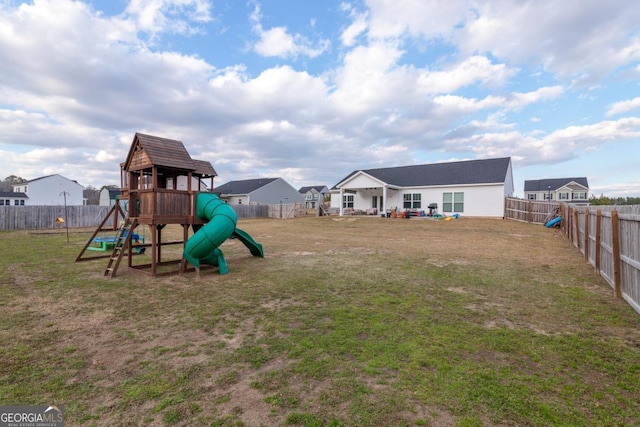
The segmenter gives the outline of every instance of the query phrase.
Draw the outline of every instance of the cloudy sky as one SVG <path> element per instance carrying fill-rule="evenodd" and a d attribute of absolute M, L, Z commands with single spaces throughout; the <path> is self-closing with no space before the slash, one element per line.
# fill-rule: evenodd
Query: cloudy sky
<path fill-rule="evenodd" d="M 194 158 L 210 161 L 218 172 L 217 185 L 233 180 L 263 177 L 283 177 L 296 188 L 305 185 L 333 185 L 355 169 L 511 156 L 517 195 L 522 196 L 525 179 L 587 176 L 594 195 L 640 196 L 640 3 L 627 0 L 482 0 L 332 0 L 312 1 L 290 0 L 0 0 L 0 179 L 13 174 L 29 179 L 57 172 L 86 186 L 119 185 L 119 163 L 124 161 L 135 131 L 180 140 Z"/>

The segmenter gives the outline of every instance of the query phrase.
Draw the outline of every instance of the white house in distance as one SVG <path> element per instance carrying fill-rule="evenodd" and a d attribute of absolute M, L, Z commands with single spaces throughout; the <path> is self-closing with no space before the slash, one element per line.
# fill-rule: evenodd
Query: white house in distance
<path fill-rule="evenodd" d="M 429 205 L 433 206 L 437 204 L 438 212 L 446 215 L 459 214 L 463 216 L 490 217 L 503 217 L 505 198 L 513 195 L 514 190 L 511 157 L 419 165 L 362 170 L 356 170 L 343 179 L 331 189 L 331 208 L 339 208 L 340 215 L 345 214 L 345 209 L 349 212 L 384 213 L 395 208 L 399 211 L 429 211 Z"/>
<path fill-rule="evenodd" d="M 0 192 L 0 206 L 24 206 L 27 199 L 28 199 L 25 193 L 12 191 L 10 192 Z"/>
<path fill-rule="evenodd" d="M 556 200 L 562 202 L 568 203 L 587 204 L 589 196 L 589 185 L 586 177 L 576 177 L 572 178 L 555 178 L 551 179 L 525 180 L 524 190 L 525 198 L 529 200 Z"/>
<path fill-rule="evenodd" d="M 305 207 L 309 209 L 313 209 L 318 208 L 319 205 L 323 203 L 325 195 L 331 194 L 329 190 L 326 186 L 320 185 L 315 186 L 308 186 L 302 187 L 297 191 L 304 196 L 305 202 Z"/>
<path fill-rule="evenodd" d="M 115 205 L 116 198 L 120 196 L 121 192 L 120 188 L 116 187 L 105 187 L 100 191 L 99 200 L 99 206 L 107 206 L 111 207 Z"/>
<path fill-rule="evenodd" d="M 84 205 L 83 191 L 83 187 L 75 181 L 66 178 L 58 174 L 54 174 L 41 177 L 22 183 L 13 185 L 13 192 L 26 194 L 25 205 L 66 205 Z"/>
<path fill-rule="evenodd" d="M 225 200 L 229 204 L 235 205 L 242 204 L 275 204 L 304 203 L 304 196 L 282 178 L 260 178 L 254 179 L 231 181 L 215 188 L 213 192 L 220 194 L 221 199 Z"/>

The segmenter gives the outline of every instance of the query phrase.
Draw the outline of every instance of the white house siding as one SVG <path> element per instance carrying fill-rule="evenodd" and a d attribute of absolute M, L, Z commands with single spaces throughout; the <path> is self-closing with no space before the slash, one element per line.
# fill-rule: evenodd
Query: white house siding
<path fill-rule="evenodd" d="M 487 217 L 502 217 L 504 213 L 505 186 L 500 183 L 494 185 L 458 186 L 423 188 L 425 187 L 411 188 L 404 188 L 399 191 L 393 190 L 388 190 L 385 205 L 387 209 L 394 208 L 404 211 L 404 194 L 421 194 L 421 210 L 428 212 L 428 206 L 432 203 L 437 203 L 438 213 L 449 215 L 458 213 L 462 216 Z M 460 192 L 464 193 L 464 207 L 463 212 L 443 212 L 443 193 L 453 193 Z M 355 193 L 343 193 L 354 196 L 354 209 L 366 210 L 371 207 L 371 196 L 377 194 L 374 190 L 359 190 Z M 331 206 L 338 209 L 341 205 L 340 192 L 334 190 L 331 194 Z"/>
<path fill-rule="evenodd" d="M 25 205 L 64 205 L 66 196 L 66 205 L 84 205 L 83 192 L 83 187 L 79 184 L 60 175 L 52 175 L 34 180 L 18 186 L 19 190 L 23 192 L 25 185 L 28 186 L 26 194 L 28 198 L 25 202 Z"/>
<path fill-rule="evenodd" d="M 504 215 L 503 211 L 504 207 L 504 191 L 502 183 L 494 185 L 460 186 L 425 188 L 405 188 L 400 191 L 397 196 L 392 199 L 388 200 L 387 207 L 397 207 L 400 211 L 404 210 L 404 194 L 421 194 L 421 209 L 428 213 L 428 206 L 432 203 L 437 203 L 438 209 L 438 213 L 442 214 L 451 215 L 457 213 L 463 216 L 500 217 Z M 462 212 L 443 212 L 443 203 L 444 193 L 456 193 L 459 192 L 464 193 L 464 203 Z"/>
<path fill-rule="evenodd" d="M 504 209 L 505 191 L 502 184 L 498 184 L 492 186 L 488 185 L 463 187 L 458 188 L 453 191 L 464 191 L 464 211 L 459 214 L 466 216 L 493 217 L 504 217 Z"/>
<path fill-rule="evenodd" d="M 358 173 L 352 177 L 348 180 L 348 184 L 347 184 L 349 188 L 367 188 L 380 187 L 383 183 L 373 178 L 366 174 L 362 173 Z"/>
<path fill-rule="evenodd" d="M 515 186 L 513 178 L 512 165 L 511 161 L 509 161 L 503 188 L 503 199 L 507 197 L 513 197 L 515 189 Z M 504 199 L 503 202 L 504 205 Z"/>
<path fill-rule="evenodd" d="M 194 191 L 207 191 L 208 188 L 207 185 L 200 181 L 200 179 L 196 177 L 192 177 L 191 190 Z M 187 191 L 188 177 L 186 176 L 178 176 L 176 180 L 177 182 L 177 186 L 176 190 Z M 166 189 L 173 189 L 173 178 L 167 179 L 166 184 Z"/>
<path fill-rule="evenodd" d="M 231 205 L 245 204 L 249 204 L 249 201 L 247 195 L 241 195 L 239 196 L 229 196 L 227 200 L 227 203 Z"/>

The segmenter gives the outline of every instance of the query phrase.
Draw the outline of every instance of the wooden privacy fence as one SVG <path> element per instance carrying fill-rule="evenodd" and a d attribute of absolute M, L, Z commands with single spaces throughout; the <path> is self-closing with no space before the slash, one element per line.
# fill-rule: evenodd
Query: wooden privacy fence
<path fill-rule="evenodd" d="M 88 206 L 0 206 L 0 230 L 46 229 L 67 227 L 71 228 L 82 227 L 97 227 L 109 211 L 109 206 L 88 205 Z M 59 218 L 64 219 L 64 223 L 55 220 Z"/>
<path fill-rule="evenodd" d="M 109 211 L 109 206 L 87 205 L 87 206 L 33 206 L 0 206 L 0 230 L 18 230 L 62 228 L 97 227 Z M 231 205 L 239 218 L 291 218 L 304 216 L 308 213 L 302 202 L 294 204 L 254 205 Z M 64 223 L 56 220 L 60 218 L 64 219 Z M 112 223 L 108 220 L 107 224 Z"/>
<path fill-rule="evenodd" d="M 640 314 L 640 206 L 608 206 L 582 207 L 571 205 L 562 205 L 560 213 L 563 219 L 561 227 L 565 234 L 614 290 L 615 297 L 624 299 Z"/>
<path fill-rule="evenodd" d="M 282 219 L 286 219 L 305 216 L 306 212 L 305 203 L 291 203 L 287 204 L 268 204 L 268 217 Z"/>
<path fill-rule="evenodd" d="M 537 201 L 513 198 L 505 198 L 505 218 L 532 223 L 544 224 L 548 215 L 556 209 L 560 205 L 556 202 L 542 201 Z"/>
<path fill-rule="evenodd" d="M 640 205 L 628 206 L 584 206 L 556 203 L 558 213 L 562 218 L 560 227 L 565 236 L 578 248 L 585 258 L 612 288 L 616 298 L 623 298 L 640 314 Z M 508 198 L 505 202 L 505 218 L 543 224 L 547 215 L 542 213 L 551 211 L 554 207 L 552 202 L 541 202 Z"/>

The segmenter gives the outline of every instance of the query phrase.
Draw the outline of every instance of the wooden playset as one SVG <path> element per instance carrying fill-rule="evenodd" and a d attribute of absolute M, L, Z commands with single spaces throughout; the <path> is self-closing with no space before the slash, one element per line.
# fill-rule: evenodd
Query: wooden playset
<path fill-rule="evenodd" d="M 234 211 L 214 194 L 205 190 L 213 190 L 213 179 L 217 174 L 210 162 L 192 159 L 181 141 L 136 133 L 125 162 L 121 164 L 121 194 L 76 258 L 76 262 L 100 258 L 109 258 L 104 276 L 115 277 L 122 260 L 126 258 L 128 267 L 133 270 L 148 273 L 153 276 L 185 273 L 187 260 L 194 265 L 199 275 L 201 263 L 218 266 L 221 274 L 226 273 L 226 264 L 218 246 L 229 237 L 238 235 L 254 256 L 263 256 L 262 247 L 241 230 L 234 228 L 237 218 Z M 184 250 L 182 259 L 166 261 L 162 259 L 162 246 L 182 244 Z M 162 230 L 169 224 L 181 224 L 183 237 L 180 241 L 163 241 Z M 134 264 L 133 256 L 145 252 L 150 258 L 150 263 Z M 216 207 L 205 215 L 197 213 L 198 203 L 205 204 L 210 201 L 209 205 Z M 159 267 L 179 263 L 179 268 L 173 271 L 159 271 Z M 142 235 L 135 230 L 142 225 L 147 226 L 150 236 Z M 195 238 L 188 249 L 189 227 L 193 229 Z M 107 254 L 89 256 L 87 251 L 106 251 Z M 220 225 L 220 217 L 229 218 L 228 224 Z M 214 241 L 207 237 L 213 229 L 215 236 Z M 105 232 L 115 233 L 108 237 L 98 237 Z M 205 225 L 210 229 L 206 232 L 198 233 Z M 194 249 L 194 243 L 198 243 L 198 249 Z M 211 180 L 207 189 L 206 180 Z M 217 265 L 217 260 L 221 260 L 221 265 Z M 216 256 L 211 260 L 214 251 Z"/>

